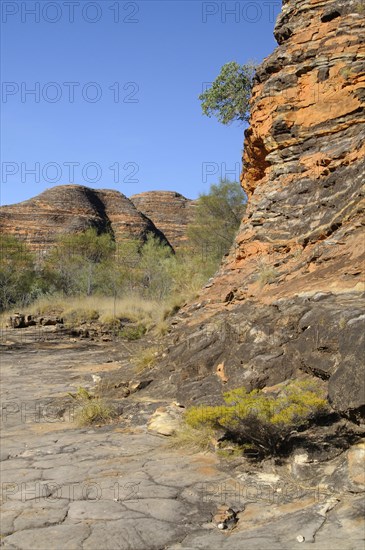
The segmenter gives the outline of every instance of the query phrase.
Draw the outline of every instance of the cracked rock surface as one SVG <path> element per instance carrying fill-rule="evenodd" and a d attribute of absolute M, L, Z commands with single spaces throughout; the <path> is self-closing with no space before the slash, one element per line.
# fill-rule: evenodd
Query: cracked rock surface
<path fill-rule="evenodd" d="M 13 344 L 2 345 L 2 443 L 1 448 L 2 504 L 1 543 L 4 548 L 29 550 L 36 549 L 128 549 L 132 550 L 217 548 L 230 549 L 292 549 L 300 545 L 298 537 L 320 549 L 357 549 L 361 547 L 363 535 L 361 499 L 364 486 L 361 465 L 364 455 L 364 444 L 353 446 L 347 454 L 323 465 L 308 464 L 299 459 L 291 469 L 290 463 L 274 474 L 270 465 L 262 466 L 261 471 L 248 473 L 246 462 L 221 463 L 213 453 L 192 453 L 166 445 L 168 439 L 147 432 L 147 421 L 152 411 L 161 405 L 144 393 L 138 404 L 136 394 L 132 397 L 138 412 L 132 425 L 125 414 L 106 426 L 79 428 L 66 410 L 60 418 L 49 409 L 49 404 L 91 380 L 91 372 L 104 374 L 108 366 L 116 377 L 115 363 L 123 365 L 126 352 L 116 343 L 100 344 L 70 341 L 65 338 L 47 342 L 27 341 L 15 343 L 21 332 L 14 330 Z M 232 529 L 219 530 L 213 518 L 223 505 L 234 509 L 237 521 Z M 343 476 L 350 480 L 347 490 L 343 489 Z M 336 481 L 336 471 L 341 471 L 341 487 Z M 288 474 L 291 478 L 292 489 L 288 490 Z"/>

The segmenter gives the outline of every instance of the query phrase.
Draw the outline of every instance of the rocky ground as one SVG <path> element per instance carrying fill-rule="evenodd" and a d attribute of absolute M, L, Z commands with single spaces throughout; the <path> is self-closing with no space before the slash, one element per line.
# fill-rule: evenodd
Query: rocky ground
<path fill-rule="evenodd" d="M 355 423 L 345 426 L 346 445 L 334 445 L 333 433 L 323 439 L 323 453 L 312 454 L 306 442 L 280 464 L 268 461 L 255 466 L 242 458 L 219 460 L 215 453 L 195 453 L 167 446 L 171 438 L 151 433 L 151 426 L 168 433 L 172 399 L 188 404 L 219 399 L 223 390 L 244 384 L 251 389 L 268 387 L 307 374 L 328 385 L 329 401 L 342 422 L 364 422 L 364 241 L 363 232 L 365 153 L 364 100 L 363 5 L 357 0 L 285 0 L 275 27 L 278 48 L 258 68 L 252 95 L 250 126 L 245 132 L 242 184 L 250 200 L 235 243 L 218 272 L 201 293 L 197 302 L 182 309 L 169 334 L 165 356 L 139 378 L 129 360 L 140 344 L 73 338 L 49 325 L 7 330 L 1 335 L 2 369 L 2 544 L 4 548 L 69 550 L 74 548 L 115 550 L 208 549 L 292 549 L 310 543 L 315 550 L 357 550 L 364 547 L 365 442 L 352 436 Z M 2 208 L 0 221 L 4 232 L 22 227 L 34 249 L 43 248 L 61 231 L 75 232 L 91 225 L 103 230 L 110 225 L 118 243 L 131 234 L 142 238 L 151 227 L 157 235 L 160 231 L 123 196 L 113 191 L 97 191 L 77 186 L 59 186 L 25 203 Z M 89 390 L 102 379 L 114 389 L 109 396 L 118 407 L 118 416 L 104 426 L 79 428 L 74 420 L 75 401 L 67 394 L 81 386 Z M 181 199 L 170 204 L 172 236 L 177 239 L 175 218 Z M 144 195 L 144 206 L 149 207 L 154 201 Z"/>
<path fill-rule="evenodd" d="M 74 421 L 74 404 L 65 397 L 79 386 L 91 389 L 97 376 L 119 378 L 123 389 L 126 379 L 136 377 L 128 360 L 138 344 L 77 340 L 52 332 L 50 326 L 36 332 L 31 327 L 23 330 L 8 329 L 1 334 L 2 370 L 2 505 L 1 540 L 4 548 L 23 549 L 129 549 L 133 550 L 217 548 L 292 549 L 308 543 L 319 549 L 360 549 L 363 543 L 362 500 L 365 483 L 363 465 L 365 445 L 359 442 L 344 453 L 324 463 L 313 461 L 300 448 L 292 459 L 275 466 L 270 462 L 254 467 L 241 459 L 221 460 L 213 453 L 194 453 L 168 446 L 169 438 L 150 433 L 147 428 L 148 419 L 156 408 L 168 403 L 148 396 L 148 387 L 125 398 L 120 397 L 120 417 L 106 426 L 79 428 Z"/>

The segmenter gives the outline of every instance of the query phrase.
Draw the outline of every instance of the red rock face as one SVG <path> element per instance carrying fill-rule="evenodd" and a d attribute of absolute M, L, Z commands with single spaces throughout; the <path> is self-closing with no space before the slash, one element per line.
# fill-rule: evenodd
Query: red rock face
<path fill-rule="evenodd" d="M 165 240 L 161 233 L 148 218 L 138 211 L 130 200 L 118 191 L 110 190 L 94 190 L 86 187 L 74 185 L 65 185 L 52 188 L 29 200 L 17 204 L 0 207 L 0 232 L 8 234 L 14 234 L 27 241 L 32 248 L 44 250 L 53 245 L 58 236 L 83 231 L 93 226 L 102 232 L 108 230 L 112 232 L 117 242 L 132 238 L 144 239 L 149 231 Z"/>
<path fill-rule="evenodd" d="M 365 158 L 365 23 L 363 4 L 357 0 L 285 0 L 274 32 L 280 46 L 259 67 L 253 91 L 250 127 L 245 133 L 242 185 L 249 197 L 248 206 L 234 245 L 219 272 L 200 294 L 199 301 L 182 310 L 170 336 L 173 343 L 165 363 L 161 365 L 161 378 L 156 386 L 186 398 L 186 403 L 213 401 L 225 389 L 244 385 L 250 389 L 278 383 L 306 372 L 327 380 L 330 400 L 335 409 L 351 417 L 365 414 L 363 356 L 365 348 L 364 284 L 365 240 L 363 227 Z M 217 375 L 217 369 L 224 361 L 225 385 Z M 163 377 L 167 367 L 171 373 L 168 384 Z"/>
<path fill-rule="evenodd" d="M 151 191 L 133 195 L 130 199 L 139 211 L 146 215 L 154 224 L 166 237 L 175 250 L 187 243 L 187 225 L 192 218 L 194 205 L 194 201 L 188 199 L 176 192 L 168 191 Z"/>
<path fill-rule="evenodd" d="M 341 291 L 364 288 L 361 283 L 364 255 L 363 237 L 360 218 L 364 209 L 365 141 L 365 81 L 364 14 L 358 1 L 286 0 L 274 31 L 280 46 L 263 63 L 258 70 L 251 103 L 252 111 L 250 127 L 245 133 L 242 185 L 249 197 L 247 216 L 243 221 L 233 250 L 209 294 L 213 299 L 216 287 L 218 301 L 230 286 L 239 287 L 241 297 L 253 295 L 268 301 L 297 293 L 325 290 Z M 277 270 L 276 284 L 258 286 L 255 282 L 263 265 Z M 245 285 L 239 284 L 244 274 Z"/>

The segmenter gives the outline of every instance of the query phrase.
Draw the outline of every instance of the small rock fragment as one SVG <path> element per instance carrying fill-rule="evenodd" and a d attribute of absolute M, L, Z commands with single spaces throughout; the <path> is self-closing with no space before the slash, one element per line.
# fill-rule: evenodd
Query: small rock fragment
<path fill-rule="evenodd" d="M 221 530 L 228 529 L 233 529 L 238 521 L 237 512 L 232 509 L 226 505 L 221 505 L 218 509 L 216 513 L 213 518 L 213 522 L 216 524 L 217 528 Z"/>

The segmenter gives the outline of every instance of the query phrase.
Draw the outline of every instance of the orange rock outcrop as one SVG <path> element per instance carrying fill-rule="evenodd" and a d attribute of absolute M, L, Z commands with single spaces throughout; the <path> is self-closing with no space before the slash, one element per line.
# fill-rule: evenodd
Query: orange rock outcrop
<path fill-rule="evenodd" d="M 160 370 L 159 391 L 167 369 L 169 374 L 164 391 L 185 395 L 185 403 L 219 401 L 223 387 L 216 370 L 224 363 L 224 389 L 245 385 L 248 389 L 265 387 L 307 373 L 328 381 L 329 398 L 334 409 L 354 419 L 365 414 L 364 360 L 365 346 L 364 284 L 365 250 L 364 220 L 365 134 L 365 15 L 362 3 L 356 0 L 283 0 L 282 11 L 277 20 L 274 33 L 279 46 L 258 68 L 252 93 L 250 125 L 245 132 L 242 185 L 249 197 L 247 210 L 233 247 L 216 275 L 202 291 L 197 301 L 184 308 L 175 322 L 170 337 L 173 343 Z"/>

